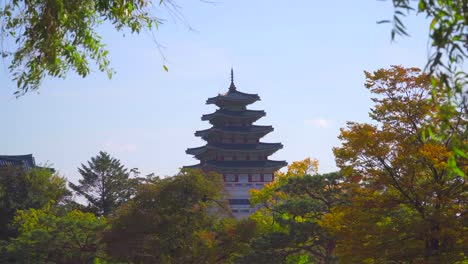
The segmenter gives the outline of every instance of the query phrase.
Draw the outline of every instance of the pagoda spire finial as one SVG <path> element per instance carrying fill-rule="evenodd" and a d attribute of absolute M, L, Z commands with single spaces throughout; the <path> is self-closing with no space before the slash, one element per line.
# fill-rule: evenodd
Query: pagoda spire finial
<path fill-rule="evenodd" d="M 236 89 L 235 85 L 234 84 L 234 76 L 233 69 L 231 66 L 231 85 L 230 83 L 229 91 L 235 91 Z"/>

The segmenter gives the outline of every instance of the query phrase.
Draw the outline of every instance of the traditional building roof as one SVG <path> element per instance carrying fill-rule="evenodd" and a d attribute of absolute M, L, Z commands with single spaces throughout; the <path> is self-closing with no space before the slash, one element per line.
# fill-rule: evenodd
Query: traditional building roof
<path fill-rule="evenodd" d="M 205 152 L 210 149 L 217 150 L 225 152 L 241 152 L 246 151 L 254 153 L 256 152 L 271 151 L 275 152 L 284 146 L 280 143 L 268 143 L 246 144 L 240 144 L 218 143 L 209 144 L 201 147 L 187 149 L 185 153 L 193 155 L 198 155 Z"/>
<path fill-rule="evenodd" d="M 219 106 L 228 105 L 233 105 L 244 106 L 255 102 L 261 99 L 257 94 L 251 94 L 245 93 L 238 91 L 234 83 L 233 71 L 231 68 L 231 83 L 228 92 L 219 95 L 215 97 L 210 98 L 209 97 L 205 104 L 215 104 Z"/>
<path fill-rule="evenodd" d="M 219 94 L 218 96 L 209 98 L 207 99 L 206 104 L 213 104 L 220 105 L 233 103 L 243 105 L 248 105 L 260 100 L 260 97 L 256 94 L 251 94 L 240 92 L 236 90 L 231 91 L 230 89 L 227 93 L 223 94 Z"/>
<path fill-rule="evenodd" d="M 36 167 L 35 159 L 34 158 L 32 154 L 29 154 L 25 155 L 0 155 L 0 167 L 13 166 L 24 166 L 25 170 L 29 170 L 35 167 Z"/>
<path fill-rule="evenodd" d="M 195 136 L 198 136 L 204 138 L 210 135 L 210 134 L 219 133 L 223 133 L 227 134 L 232 133 L 243 135 L 244 134 L 258 134 L 261 136 L 265 135 L 274 130 L 272 126 L 259 126 L 253 125 L 251 126 L 224 126 L 212 127 L 208 129 L 197 131 L 195 132 Z"/>
<path fill-rule="evenodd" d="M 210 167 L 212 169 L 248 169 L 265 168 L 273 170 L 277 170 L 287 165 L 287 161 L 276 161 L 272 160 L 262 161 L 217 161 L 211 160 L 213 161 L 208 161 L 203 164 L 199 164 L 184 166 L 186 168 L 197 169 L 206 167 Z"/>
<path fill-rule="evenodd" d="M 241 119 L 252 119 L 252 118 L 256 120 L 266 115 L 265 111 L 261 110 L 253 110 L 233 111 L 225 109 L 219 109 L 214 112 L 215 113 L 207 114 L 203 115 L 201 119 L 204 121 L 210 121 L 214 119 L 218 119 L 221 118 L 226 119 L 228 120 L 232 118 Z"/>

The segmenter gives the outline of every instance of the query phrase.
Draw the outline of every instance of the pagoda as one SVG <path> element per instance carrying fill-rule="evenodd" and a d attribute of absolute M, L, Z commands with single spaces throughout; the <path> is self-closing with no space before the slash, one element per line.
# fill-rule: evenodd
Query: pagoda
<path fill-rule="evenodd" d="M 200 168 L 204 170 L 214 171 L 223 175 L 224 183 L 224 189 L 227 195 L 233 216 L 239 218 L 248 216 L 257 209 L 249 204 L 249 189 L 260 189 L 274 179 L 274 172 L 287 165 L 286 161 L 279 161 L 269 160 L 268 157 L 284 146 L 280 143 L 266 143 L 260 142 L 261 138 L 274 130 L 272 126 L 252 125 L 258 120 L 267 114 L 262 110 L 247 110 L 248 105 L 260 100 L 258 94 L 249 94 L 238 91 L 234 84 L 233 71 L 231 68 L 231 83 L 229 89 L 226 93 L 208 99 L 205 104 L 213 104 L 219 107 L 214 113 L 203 115 L 201 120 L 211 122 L 212 128 L 195 132 L 195 136 L 200 137 L 207 142 L 205 146 L 187 149 L 186 153 L 194 156 L 200 163 L 187 168 Z"/>

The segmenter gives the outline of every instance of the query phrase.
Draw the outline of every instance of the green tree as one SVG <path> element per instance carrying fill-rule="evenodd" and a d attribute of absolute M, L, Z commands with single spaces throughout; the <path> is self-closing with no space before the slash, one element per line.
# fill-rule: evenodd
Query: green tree
<path fill-rule="evenodd" d="M 258 191 L 252 191 L 252 202 L 262 202 L 264 208 L 251 217 L 261 225 L 273 225 L 260 231 L 261 235 L 253 239 L 250 244 L 252 251 L 236 260 L 240 263 L 333 263 L 337 261 L 334 251 L 337 239 L 321 226 L 321 218 L 330 211 L 333 207 L 346 202 L 345 194 L 341 183 L 343 179 L 340 173 L 318 174 L 309 174 L 316 173 L 316 169 L 310 170 L 313 160 L 307 159 L 301 162 L 295 162 L 289 166 L 287 173 L 279 173 L 276 178 L 277 183 L 271 183 L 275 190 L 270 192 L 270 186 Z"/>
<path fill-rule="evenodd" d="M 17 84 L 18 91 L 14 94 L 21 95 L 31 90 L 37 90 L 40 86 L 41 81 L 47 76 L 59 77 L 64 78 L 70 69 L 85 78 L 90 72 L 89 61 L 95 61 L 100 71 L 106 71 L 110 78 L 113 71 L 109 66 L 108 53 L 97 31 L 98 26 L 104 22 L 112 24 L 118 31 L 129 30 L 133 33 L 138 33 L 146 29 L 151 30 L 158 27 L 160 21 L 155 15 L 154 6 L 173 8 L 175 7 L 170 0 L 157 1 L 154 5 L 152 0 L 83 0 L 79 1 L 51 0 L 46 1 L 38 0 L 29 1 L 21 0 L 5 0 L 0 8 L 0 35 L 3 40 L 11 40 L 11 45 L 2 45 L 2 47 L 12 47 L 12 50 L 2 50 L 2 56 L 10 58 L 9 70 Z"/>
<path fill-rule="evenodd" d="M 468 55 L 467 51 L 468 47 L 468 10 L 466 0 L 438 0 L 440 1 L 426 0 L 413 1 L 407 0 L 392 0 L 394 8 L 394 14 L 393 19 L 379 21 L 379 23 L 392 23 L 393 27 L 391 34 L 392 40 L 398 35 L 409 36 L 403 20 L 404 17 L 412 13 L 423 14 L 430 19 L 429 32 L 431 51 L 427 65 L 429 75 L 442 82 L 443 85 L 434 86 L 434 88 L 441 89 L 447 88 L 444 93 L 450 98 L 456 94 L 461 95 L 466 92 L 466 88 L 468 76 L 463 70 L 463 64 Z M 459 96 L 456 100 L 460 100 Z"/>
<path fill-rule="evenodd" d="M 23 167 L 17 166 L 6 167 L 0 168 L 0 240 L 5 240 L 16 235 L 16 229 L 11 226 L 12 221 L 17 210 L 26 210 L 30 208 L 41 208 L 51 201 L 61 202 L 65 197 L 71 194 L 66 188 L 66 180 L 55 173 L 51 170 L 46 168 L 35 168 L 29 171 L 25 171 Z"/>
<path fill-rule="evenodd" d="M 468 121 L 462 112 L 455 112 L 449 122 L 451 130 L 444 129 L 446 124 L 439 119 L 438 108 L 447 99 L 442 92 L 431 88 L 430 77 L 417 69 L 394 66 L 390 69 L 381 69 L 372 73 L 366 72 L 366 86 L 374 95 L 375 106 L 371 109 L 370 116 L 377 124 L 349 123 L 347 128 L 341 131 L 342 146 L 334 149 L 337 164 L 342 170 L 348 183 L 352 203 L 347 206 L 336 206 L 322 223 L 338 238 L 337 251 L 342 258 L 352 263 L 366 262 L 375 263 L 393 262 L 410 263 L 452 263 L 463 258 L 468 249 L 467 231 L 466 226 L 468 222 L 468 185 L 465 179 L 449 167 L 454 163 L 458 163 L 461 171 L 468 171 L 466 159 L 453 160 L 451 144 L 467 144 L 466 130 Z M 426 127 L 432 127 L 431 133 L 426 133 Z"/>
<path fill-rule="evenodd" d="M 215 173 L 207 173 L 197 170 L 183 170 L 177 175 L 139 186 L 136 196 L 127 203 L 119 208 L 110 221 L 112 227 L 105 235 L 108 255 L 116 261 L 135 263 L 224 263 L 231 257 L 231 253 L 242 251 L 256 226 L 251 222 L 237 223 L 231 219 L 220 219 L 226 205 L 223 201 L 222 184 L 222 177 Z"/>
<path fill-rule="evenodd" d="M 112 213 L 115 208 L 130 199 L 130 198 L 134 192 L 134 183 L 136 182 L 129 178 L 130 174 L 127 168 L 122 165 L 119 160 L 113 158 L 107 153 L 101 151 L 96 157 L 92 157 L 87 166 L 83 164 L 77 169 L 83 178 L 79 180 L 78 186 L 70 182 L 69 185 L 77 194 L 84 197 L 88 201 L 90 209 L 98 215 L 102 215 L 106 216 Z"/>
<path fill-rule="evenodd" d="M 49 205 L 41 209 L 31 209 L 24 211 L 19 211 L 15 219 L 15 223 L 19 229 L 19 233 L 18 237 L 12 240 L 7 247 L 8 251 L 14 259 L 16 263 L 81 263 L 92 263 L 98 259 L 106 259 L 103 250 L 103 245 L 100 240 L 100 235 L 107 225 L 105 217 L 97 217 L 91 213 L 86 213 L 76 210 L 65 212 L 61 212 L 55 207 Z"/>
<path fill-rule="evenodd" d="M 450 134 L 451 126 L 450 121 L 457 117 L 457 112 L 461 111 L 468 116 L 468 74 L 464 63 L 468 55 L 468 5 L 466 0 L 420 0 L 416 1 L 404 0 L 392 0 L 394 8 L 394 14 L 393 19 L 380 21 L 380 23 L 385 22 L 393 24 L 392 35 L 392 40 L 397 35 L 409 35 L 402 19 L 406 16 L 415 13 L 425 15 L 430 21 L 429 26 L 429 58 L 427 63 L 425 72 L 431 77 L 432 88 L 435 94 L 439 96 L 443 95 L 446 100 L 440 101 L 435 105 L 438 109 L 437 113 L 439 121 L 444 125 L 438 125 L 437 129 L 446 131 L 439 134 L 439 140 L 446 141 L 445 134 Z M 467 162 L 468 158 L 467 154 L 468 150 L 467 144 L 451 144 L 451 160 L 463 160 L 462 163 Z M 451 163 L 448 169 L 452 170 L 462 176 L 466 175 L 461 170 L 457 163 Z M 425 128 L 429 132 L 433 127 L 429 126 Z"/>

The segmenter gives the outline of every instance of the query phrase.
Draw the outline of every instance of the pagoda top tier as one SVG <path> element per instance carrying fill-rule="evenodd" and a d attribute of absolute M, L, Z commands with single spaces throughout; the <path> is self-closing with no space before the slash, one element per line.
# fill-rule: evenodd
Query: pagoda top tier
<path fill-rule="evenodd" d="M 206 104 L 214 104 L 220 107 L 225 106 L 245 106 L 253 103 L 260 100 L 260 97 L 256 94 L 251 94 L 245 93 L 238 91 L 234 83 L 233 76 L 233 72 L 231 68 L 231 83 L 228 92 L 221 94 L 216 95 L 218 96 L 212 97 L 207 99 Z"/>

